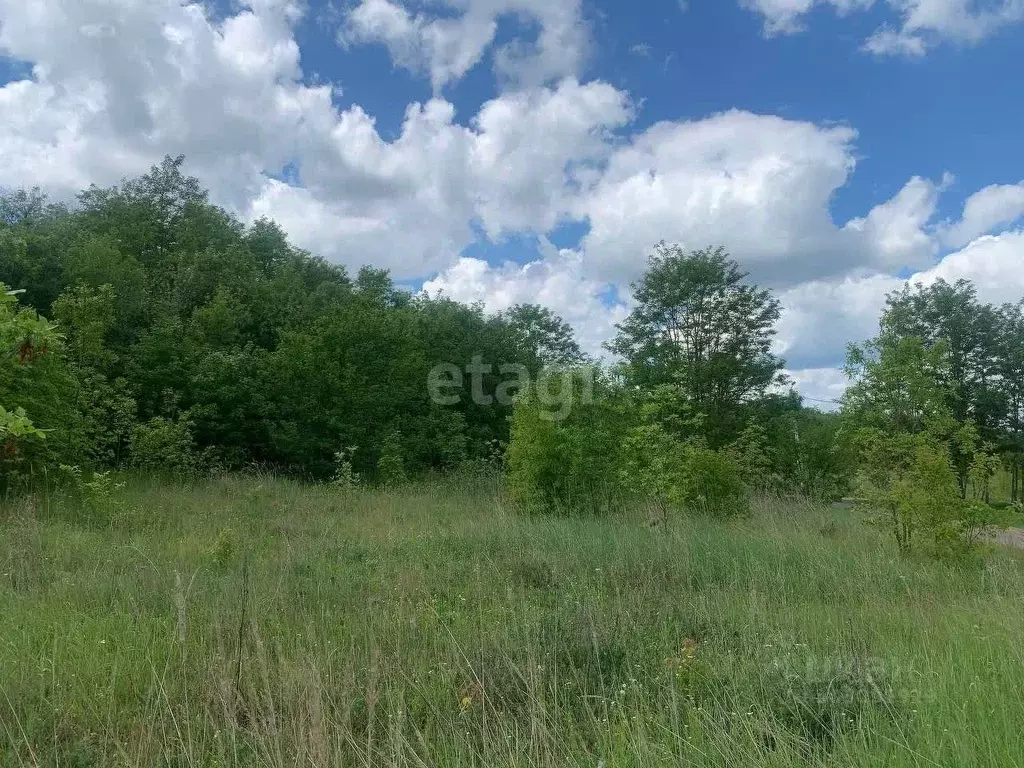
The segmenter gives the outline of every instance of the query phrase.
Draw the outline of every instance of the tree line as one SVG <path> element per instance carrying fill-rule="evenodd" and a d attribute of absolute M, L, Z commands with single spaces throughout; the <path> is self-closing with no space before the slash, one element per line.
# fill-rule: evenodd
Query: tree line
<path fill-rule="evenodd" d="M 655 248 L 643 278 L 634 285 L 635 308 L 606 346 L 616 363 L 601 368 L 582 353 L 567 323 L 544 307 L 522 304 L 498 315 L 439 296 L 416 295 L 395 285 L 386 271 L 365 267 L 354 274 L 290 245 L 280 227 L 264 218 L 247 226 L 210 202 L 198 181 L 182 173 L 182 158 L 168 158 L 144 177 L 109 188 L 89 188 L 69 208 L 25 190 L 0 197 L 0 341 L 0 461 L 8 488 L 61 466 L 98 470 L 127 467 L 177 472 L 258 465 L 323 481 L 393 483 L 429 472 L 503 466 L 512 492 L 527 507 L 591 512 L 642 498 L 662 509 L 742 514 L 751 490 L 832 499 L 850 495 L 865 500 L 907 549 L 918 539 L 964 541 L 987 522 L 993 477 L 1008 472 L 1012 502 L 1024 496 L 1024 302 L 1000 307 L 981 303 L 969 282 L 909 286 L 889 296 L 876 339 L 850 347 L 846 368 L 852 382 L 837 414 L 804 407 L 771 347 L 782 308 L 773 293 L 755 285 L 722 248 L 691 252 L 663 243 Z M 428 386 L 439 364 L 473 372 L 473 396 L 439 400 Z"/>
<path fill-rule="evenodd" d="M 439 407 L 427 396 L 428 373 L 439 360 L 466 366 L 477 356 L 538 372 L 547 365 L 577 363 L 584 359 L 568 325 L 546 308 L 524 304 L 497 315 L 441 297 L 417 296 L 394 285 L 387 272 L 367 267 L 354 274 L 292 246 L 276 223 L 263 219 L 246 226 L 211 203 L 197 180 L 182 173 L 182 158 L 168 159 L 144 176 L 111 188 L 89 188 L 72 207 L 54 204 L 38 193 L 22 191 L 0 197 L 0 283 L 5 285 L 1 319 L 5 357 L 0 369 L 0 440 L 4 443 L 3 476 L 7 485 L 62 465 L 101 469 L 122 466 L 185 472 L 198 467 L 237 468 L 256 464 L 321 480 L 336 472 L 339 453 L 353 472 L 370 481 L 454 469 L 469 461 L 487 462 L 508 438 L 509 405 L 478 406 L 469 398 L 452 407 Z M 492 394 L 502 380 L 496 372 L 483 377 L 483 389 Z"/>
<path fill-rule="evenodd" d="M 1009 477 L 1005 503 L 1021 504 L 1024 461 L 1024 301 L 999 307 L 980 302 L 970 281 L 908 285 L 888 296 L 876 339 L 849 346 L 845 370 L 851 382 L 835 415 L 804 408 L 787 384 L 782 362 L 771 350 L 781 306 L 772 293 L 746 282 L 746 276 L 721 248 L 692 252 L 664 244 L 656 248 L 644 277 L 633 286 L 636 307 L 607 346 L 621 361 L 602 382 L 604 395 L 557 424 L 545 416 L 545 405 L 527 397 L 516 408 L 508 460 L 512 487 L 524 503 L 542 508 L 593 509 L 646 500 L 666 512 L 679 509 L 722 515 L 745 513 L 751 489 L 830 499 L 851 495 L 869 511 L 872 520 L 889 529 L 904 552 L 923 545 L 940 554 L 962 554 L 1002 520 L 992 493 L 998 477 Z"/>

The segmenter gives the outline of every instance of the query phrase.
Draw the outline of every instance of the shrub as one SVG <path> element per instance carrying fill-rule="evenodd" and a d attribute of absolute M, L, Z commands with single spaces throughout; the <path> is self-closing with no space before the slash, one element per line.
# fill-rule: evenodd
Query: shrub
<path fill-rule="evenodd" d="M 965 426 L 950 440 L 943 440 L 930 431 L 916 434 L 903 433 L 890 435 L 876 429 L 862 429 L 857 438 L 861 453 L 860 494 L 876 513 L 872 520 L 889 528 L 902 552 L 911 551 L 919 539 L 924 539 L 937 554 L 948 555 L 961 553 L 975 544 L 994 523 L 994 513 L 985 501 L 988 491 L 988 482 L 994 470 L 995 459 L 979 445 L 973 428 Z M 954 445 L 959 453 L 971 457 L 968 488 L 961 488 L 951 456 Z"/>
<path fill-rule="evenodd" d="M 595 512 L 614 507 L 628 496 L 656 503 L 666 515 L 670 508 L 718 516 L 740 515 L 748 511 L 747 491 L 740 465 L 730 453 L 711 450 L 697 437 L 678 437 L 700 427 L 665 387 L 651 396 L 636 397 L 598 381 L 594 398 L 584 398 L 578 390 L 571 399 L 573 406 L 556 419 L 532 392 L 520 395 L 514 411 L 507 465 L 511 491 L 516 500 L 531 509 Z M 577 379 L 570 385 L 581 388 Z"/>
<path fill-rule="evenodd" d="M 633 428 L 624 444 L 624 454 L 620 471 L 624 485 L 635 495 L 655 501 L 667 512 L 672 506 L 693 513 L 724 517 L 745 514 L 750 510 L 741 466 L 731 452 L 711 450 L 696 440 L 679 440 L 668 434 L 659 424 L 648 424 Z"/>
<path fill-rule="evenodd" d="M 84 473 L 79 466 L 59 465 L 59 476 L 62 486 L 78 504 L 86 522 L 97 524 L 124 523 L 128 512 L 122 494 L 125 484 L 116 480 L 112 472 L 100 472 Z"/>
<path fill-rule="evenodd" d="M 747 491 L 739 465 L 726 453 L 702 447 L 690 447 L 686 453 L 686 471 L 683 500 L 685 507 L 689 510 L 720 517 L 746 514 L 749 510 Z"/>
<path fill-rule="evenodd" d="M 131 463 L 133 467 L 148 470 L 167 471 L 175 473 L 188 473 L 196 470 L 198 465 L 191 428 L 191 423 L 186 417 L 175 420 L 163 417 L 156 417 L 146 422 L 136 424 L 132 430 L 130 442 Z"/>
<path fill-rule="evenodd" d="M 624 442 L 622 459 L 619 471 L 624 486 L 631 494 L 652 500 L 659 504 L 667 511 L 668 506 L 683 503 L 685 492 L 683 482 L 686 476 L 685 459 L 685 450 L 682 444 L 670 435 L 658 424 L 645 424 L 632 428 Z"/>
<path fill-rule="evenodd" d="M 402 446 L 402 437 L 399 432 L 393 431 L 384 439 L 377 465 L 377 472 L 380 483 L 387 488 L 403 484 L 407 481 L 407 477 Z"/>
<path fill-rule="evenodd" d="M 352 489 L 359 485 L 360 481 L 360 475 L 354 470 L 352 460 L 356 450 L 355 448 L 349 448 L 343 447 L 335 453 L 335 471 L 331 480 L 332 484 L 343 489 Z"/>
<path fill-rule="evenodd" d="M 573 372 L 562 372 L 559 412 L 552 411 L 552 390 L 547 384 L 543 400 L 535 391 L 522 392 L 517 400 L 512 418 L 511 435 L 506 464 L 511 493 L 518 502 L 531 510 L 582 512 L 599 512 L 614 504 L 622 493 L 619 471 L 622 448 L 630 420 L 628 402 L 621 393 L 613 392 L 600 382 L 595 385 L 601 390 L 595 398 L 588 395 L 584 379 Z"/>

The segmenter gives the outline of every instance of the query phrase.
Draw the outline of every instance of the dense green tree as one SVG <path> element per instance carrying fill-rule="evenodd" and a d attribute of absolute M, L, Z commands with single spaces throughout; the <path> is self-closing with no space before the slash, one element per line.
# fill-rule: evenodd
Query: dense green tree
<path fill-rule="evenodd" d="M 927 349 L 943 344 L 946 361 L 944 370 L 936 372 L 938 383 L 945 389 L 947 406 L 956 422 L 973 421 L 986 436 L 993 436 L 998 429 L 999 407 L 996 377 L 997 342 L 999 319 L 995 309 L 978 301 L 975 287 L 968 281 L 960 280 L 952 284 L 940 279 L 929 285 L 905 286 L 902 290 L 889 295 L 881 321 L 883 333 L 890 333 L 899 338 L 918 338 Z"/>
<path fill-rule="evenodd" d="M 762 397 L 769 388 L 782 382 L 782 361 L 772 354 L 771 345 L 781 305 L 769 292 L 744 282 L 747 276 L 722 248 L 688 253 L 677 246 L 659 245 L 650 258 L 647 273 L 633 286 L 636 308 L 618 328 L 618 335 L 607 348 L 624 359 L 623 372 L 628 383 L 646 390 L 667 383 L 678 387 L 689 406 L 703 419 L 706 436 L 713 445 L 723 445 L 742 431 L 742 405 Z"/>
<path fill-rule="evenodd" d="M 167 158 L 145 175 L 113 187 L 86 189 L 71 209 L 50 204 L 38 191 L 0 196 L 0 279 L 27 290 L 22 296 L 32 308 L 56 316 L 67 343 L 58 365 L 69 388 L 63 399 L 83 449 L 75 460 L 94 467 L 172 463 L 179 469 L 196 462 L 171 460 L 177 445 L 210 463 L 231 467 L 257 462 L 320 477 L 335 473 L 334 456 L 341 450 L 365 479 L 402 466 L 402 474 L 455 467 L 468 458 L 483 458 L 508 439 L 511 399 L 494 397 L 523 371 L 533 375 L 547 365 L 579 360 L 579 350 L 566 323 L 545 309 L 521 307 L 501 317 L 445 299 L 413 295 L 395 286 L 386 271 L 365 266 L 351 279 L 344 268 L 292 247 L 280 227 L 265 218 L 246 226 L 210 202 L 199 181 L 184 174 L 183 158 Z M 478 380 L 467 377 L 457 402 L 447 406 L 430 401 L 429 371 L 443 363 L 465 372 L 480 364 Z M 9 400 L 29 402 L 30 388 L 9 386 Z M 39 402 L 32 408 L 47 425 L 56 421 Z"/>
<path fill-rule="evenodd" d="M 848 350 L 846 372 L 851 382 L 843 397 L 844 412 L 858 426 L 875 428 L 890 433 L 919 434 L 938 424 L 951 431 L 955 424 L 948 406 L 949 361 L 946 344 L 938 343 L 928 347 L 918 337 L 905 337 L 884 329 L 878 337 L 861 345 L 851 344 Z"/>
<path fill-rule="evenodd" d="M 502 313 L 501 317 L 511 328 L 514 333 L 520 336 L 525 347 L 536 352 L 540 363 L 545 365 L 570 367 L 584 364 L 588 361 L 575 339 L 572 328 L 549 308 L 534 304 L 517 304 Z"/>
<path fill-rule="evenodd" d="M 112 349 L 111 341 L 118 327 L 116 295 L 112 286 L 107 284 L 97 289 L 81 283 L 68 289 L 54 302 L 53 309 L 64 337 L 70 365 L 77 381 L 77 410 L 81 416 L 87 462 L 95 466 L 117 465 L 126 454 L 128 441 L 136 421 L 137 405 L 124 379 L 113 377 L 118 367 L 119 357 Z"/>
<path fill-rule="evenodd" d="M 1002 421 L 999 445 L 1005 456 L 1011 472 L 1011 498 L 1015 502 L 1024 500 L 1024 300 L 1018 303 L 1006 305 L 1001 309 L 997 343 L 996 369 L 998 376 L 998 389 L 1002 406 Z"/>
<path fill-rule="evenodd" d="M 61 462 L 79 460 L 84 448 L 80 416 L 75 407 L 79 386 L 64 354 L 63 341 L 54 324 L 30 308 L 18 306 L 18 291 L 10 291 L 0 282 L 0 486 L 9 487 L 18 478 Z"/>
<path fill-rule="evenodd" d="M 409 420 L 427 413 L 429 406 L 427 387 L 428 359 L 416 331 L 413 313 L 409 308 L 396 309 L 381 301 L 378 292 L 357 292 L 347 301 L 335 307 L 308 328 L 288 331 L 268 361 L 268 388 L 271 394 L 269 425 L 273 458 L 280 463 L 302 468 L 321 477 L 333 473 L 333 455 L 342 447 L 355 448 L 353 464 L 357 472 L 373 477 L 381 454 L 382 440 L 396 430 L 406 434 Z"/>
<path fill-rule="evenodd" d="M 0 238 L 0 281 L 9 286 L 21 286 L 23 300 L 39 311 L 48 314 L 51 304 L 64 288 L 63 262 L 73 227 L 66 209 L 47 203 L 37 192 L 27 196 L 32 202 L 25 202 L 25 193 L 17 193 L 0 197 Z"/>

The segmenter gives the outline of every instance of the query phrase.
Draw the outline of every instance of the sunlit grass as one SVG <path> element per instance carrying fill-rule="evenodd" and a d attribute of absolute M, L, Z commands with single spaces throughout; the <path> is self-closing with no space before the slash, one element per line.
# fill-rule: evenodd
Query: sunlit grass
<path fill-rule="evenodd" d="M 9 502 L 0 515 L 0 765 L 94 766 L 309 766 L 992 765 L 1024 764 L 1019 724 L 1024 721 L 1024 584 L 1019 553 L 1000 550 L 986 560 L 952 564 L 900 557 L 886 537 L 849 513 L 796 502 L 761 502 L 751 519 L 728 522 L 680 519 L 661 526 L 643 513 L 606 520 L 529 517 L 515 513 L 492 483 L 424 484 L 390 492 L 346 492 L 267 478 L 225 477 L 188 486 L 135 479 L 120 494 L 113 523 L 97 524 L 68 501 L 55 496 Z"/>

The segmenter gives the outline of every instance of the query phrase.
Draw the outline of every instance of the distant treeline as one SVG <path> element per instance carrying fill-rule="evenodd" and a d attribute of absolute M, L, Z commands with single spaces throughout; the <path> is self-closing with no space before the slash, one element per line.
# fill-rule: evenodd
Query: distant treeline
<path fill-rule="evenodd" d="M 410 474 L 454 468 L 469 460 L 489 460 L 508 438 L 510 403 L 477 404 L 468 396 L 446 407 L 432 402 L 427 384 L 431 369 L 441 362 L 468 367 L 476 357 L 496 366 L 517 364 L 534 374 L 549 365 L 579 364 L 583 358 L 568 326 L 546 308 L 524 304 L 497 315 L 441 297 L 415 296 L 394 286 L 387 272 L 366 267 L 353 276 L 344 269 L 293 247 L 276 224 L 264 219 L 247 226 L 210 202 L 197 180 L 182 174 L 182 159 L 168 159 L 143 177 L 109 189 L 90 188 L 71 208 L 50 203 L 39 192 L 18 192 L 0 197 L 0 282 L 21 294 L 6 297 L 3 313 L 5 356 L 0 369 L 0 404 L 5 410 L 5 478 L 66 464 L 96 469 L 133 466 L 176 470 L 215 466 L 231 469 L 256 464 L 317 478 L 331 477 L 340 451 L 356 473 L 372 480 L 383 462 L 391 471 Z M 481 376 L 484 391 L 492 394 L 504 378 L 498 371 Z M 18 408 L 44 437 L 16 425 Z"/>
<path fill-rule="evenodd" d="M 0 458 L 7 487 L 63 466 L 91 470 L 128 467 L 179 472 L 258 465 L 315 479 L 392 484 L 427 472 L 505 466 L 514 492 L 525 504 L 550 509 L 598 509 L 625 499 L 648 498 L 661 507 L 741 512 L 750 489 L 835 498 L 854 491 L 895 520 L 913 519 L 933 533 L 948 501 L 914 495 L 928 488 L 956 494 L 956 535 L 964 534 L 967 501 L 989 498 L 989 480 L 1004 468 L 1012 474 L 1012 499 L 1019 499 L 1024 438 L 1024 303 L 996 308 L 979 302 L 970 282 L 909 287 L 890 296 L 877 339 L 851 347 L 847 367 L 852 383 L 837 415 L 804 408 L 771 347 L 781 307 L 772 293 L 746 282 L 746 276 L 721 248 L 690 252 L 664 243 L 656 247 L 643 278 L 633 286 L 635 308 L 606 346 L 617 363 L 602 370 L 582 353 L 568 324 L 545 307 L 520 304 L 498 315 L 439 296 L 414 295 L 395 286 L 387 272 L 364 266 L 356 275 L 290 245 L 280 227 L 264 218 L 246 226 L 210 201 L 198 181 L 182 173 L 182 158 L 168 159 L 141 178 L 108 189 L 90 188 L 70 207 L 53 204 L 36 191 L 0 196 L 0 342 Z"/>

